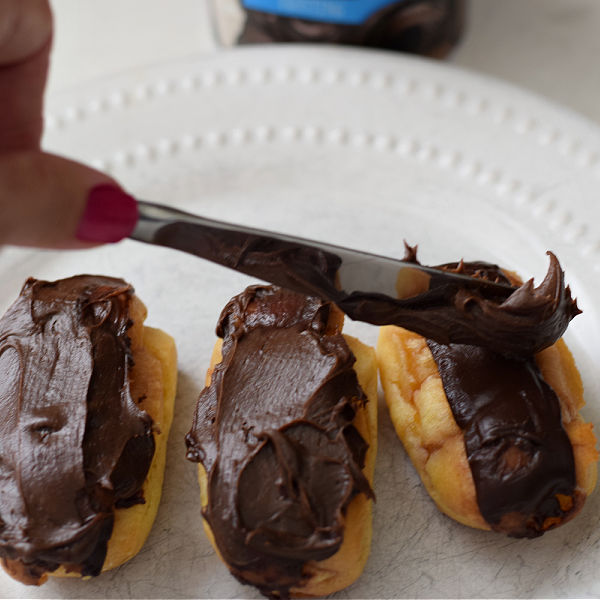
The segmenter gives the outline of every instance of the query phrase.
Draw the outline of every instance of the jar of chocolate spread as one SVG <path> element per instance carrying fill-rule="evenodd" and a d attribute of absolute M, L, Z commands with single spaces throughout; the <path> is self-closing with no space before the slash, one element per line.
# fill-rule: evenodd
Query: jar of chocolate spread
<path fill-rule="evenodd" d="M 213 4 L 221 39 L 226 45 L 277 42 L 299 42 L 341 44 L 389 49 L 441 58 L 448 54 L 458 41 L 462 33 L 465 17 L 465 0 L 214 0 Z"/>

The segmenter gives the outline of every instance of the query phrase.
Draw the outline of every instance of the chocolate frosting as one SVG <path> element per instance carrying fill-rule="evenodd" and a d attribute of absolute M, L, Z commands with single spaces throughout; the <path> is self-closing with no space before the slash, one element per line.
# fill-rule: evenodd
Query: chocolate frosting
<path fill-rule="evenodd" d="M 0 321 L 0 450 L 0 555 L 9 570 L 17 571 L 30 583 L 39 583 L 45 574 L 61 565 L 85 575 L 99 575 L 105 558 L 107 542 L 112 532 L 115 506 L 143 502 L 140 492 L 154 453 L 151 417 L 137 406 L 130 394 L 128 376 L 133 363 L 127 331 L 131 324 L 127 311 L 134 290 L 122 280 L 98 276 L 82 275 L 54 282 L 28 279 L 19 296 Z"/>
<path fill-rule="evenodd" d="M 432 278 L 429 291 L 404 300 L 388 301 L 370 294 L 353 294 L 337 302 L 341 309 L 353 318 L 381 325 L 392 324 L 401 326 L 443 344 L 453 343 L 483 346 L 508 356 L 526 358 L 551 345 L 560 338 L 574 317 L 581 312 L 571 294 L 569 286 L 565 286 L 564 274 L 555 255 L 549 251 L 550 263 L 546 276 L 538 287 L 534 287 L 532 279 L 503 296 L 477 289 Z M 497 265 L 484 262 L 466 263 L 462 261 L 438 266 L 440 270 L 460 273 L 501 283 L 512 283 Z M 417 263 L 416 248 L 406 246 L 405 261 Z"/>
<path fill-rule="evenodd" d="M 437 365 L 454 418 L 463 432 L 468 460 L 475 484 L 477 499 L 481 514 L 492 528 L 515 537 L 537 537 L 550 527 L 566 519 L 575 506 L 575 467 L 571 443 L 562 426 L 560 404 L 555 392 L 544 380 L 533 358 L 523 361 L 500 356 L 480 347 L 461 345 L 444 346 L 428 340 L 429 346 Z"/>
<path fill-rule="evenodd" d="M 306 562 L 324 560 L 338 550 L 343 539 L 345 509 L 353 497 L 361 492 L 372 498 L 371 487 L 362 472 L 367 444 L 352 424 L 356 408 L 366 401 L 352 366 L 355 360 L 342 335 L 326 331 L 331 306 L 319 300 L 271 286 L 253 286 L 231 300 L 221 314 L 216 334 L 223 338 L 222 361 L 214 369 L 210 384 L 200 395 L 192 427 L 186 438 L 189 460 L 203 463 L 208 479 L 208 503 L 202 513 L 210 526 L 220 553 L 239 581 L 255 585 L 267 596 L 287 597 L 289 589 L 302 584 Z"/>
<path fill-rule="evenodd" d="M 441 343 L 460 343 L 480 345 L 510 356 L 527 357 L 551 345 L 561 337 L 572 318 L 580 312 L 564 279 L 564 274 L 555 255 L 549 252 L 550 263 L 547 275 L 537 288 L 531 279 L 519 288 L 509 287 L 499 290 L 490 286 L 474 286 L 468 281 L 457 282 L 443 277 L 430 277 L 428 290 L 409 298 L 401 299 L 378 293 L 340 289 L 339 281 L 347 263 L 356 260 L 321 248 L 243 231 L 230 230 L 181 221 L 176 221 L 162 226 L 154 233 L 154 243 L 185 251 L 300 293 L 332 301 L 351 318 L 377 325 L 398 325 Z M 407 246 L 405 261 L 418 264 L 415 249 Z M 463 263 L 439 266 L 440 271 L 447 270 L 461 271 Z M 499 270 L 497 266 L 478 262 L 482 268 Z"/>
<path fill-rule="evenodd" d="M 464 0 L 403 0 L 392 4 L 378 11 L 360 25 L 353 25 L 319 22 L 276 15 L 248 9 L 244 28 L 239 37 L 239 43 L 292 42 L 331 43 L 375 47 L 440 57 L 445 56 L 458 41 L 462 33 L 464 18 Z"/>
<path fill-rule="evenodd" d="M 551 526 L 563 521 L 575 507 L 575 468 L 571 443 L 562 425 L 560 404 L 556 394 L 543 378 L 532 356 L 519 360 L 500 355 L 486 348 L 461 344 L 442 345 L 428 339 L 428 344 L 438 368 L 447 398 L 457 424 L 463 431 L 467 456 L 475 484 L 477 499 L 481 514 L 492 528 L 515 537 L 537 537 Z M 510 277 L 496 265 L 483 262 L 465 262 L 445 264 L 441 268 L 501 283 L 510 283 Z M 551 297 L 552 288 L 560 289 L 562 283 L 549 281 L 550 275 L 538 290 L 541 306 L 546 300 L 539 290 L 545 287 L 547 299 Z M 525 303 L 535 308 L 535 293 L 530 284 L 526 289 Z M 415 259 L 414 249 L 408 249 Z"/>

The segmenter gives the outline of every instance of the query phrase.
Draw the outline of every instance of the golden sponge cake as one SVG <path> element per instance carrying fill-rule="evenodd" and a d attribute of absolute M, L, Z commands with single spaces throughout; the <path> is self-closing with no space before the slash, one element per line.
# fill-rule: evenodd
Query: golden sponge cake
<path fill-rule="evenodd" d="M 547 511 L 525 517 L 512 511 L 495 523 L 491 523 L 482 516 L 473 472 L 468 459 L 464 431 L 458 425 L 447 397 L 438 366 L 426 339 L 399 327 L 388 326 L 381 328 L 377 349 L 378 364 L 386 401 L 394 426 L 426 489 L 441 511 L 460 523 L 480 529 L 493 529 L 515 536 L 533 537 L 567 521 L 577 514 L 596 484 L 597 462 L 596 440 L 591 423 L 585 423 L 579 412 L 583 404 L 583 386 L 572 356 L 563 340 L 536 355 L 535 362 L 544 379 L 555 392 L 559 402 L 560 419 L 571 446 L 574 464 L 574 485 L 570 493 L 549 493 Z M 525 470 L 527 458 L 510 431 L 506 431 L 505 453 L 500 464 L 504 471 L 499 477 Z"/>
<path fill-rule="evenodd" d="M 10 470 L 16 460 L 22 467 L 20 488 L 12 487 L 12 479 L 5 479 L 5 489 L 9 491 L 0 507 L 0 554 L 5 571 L 23 583 L 40 585 L 50 576 L 91 576 L 123 564 L 140 550 L 152 526 L 160 501 L 168 436 L 172 420 L 176 385 L 176 349 L 172 337 L 159 330 L 144 326 L 147 309 L 123 280 L 100 276 L 83 275 L 53 282 L 29 279 L 20 296 L 0 322 L 2 352 L 6 358 L 0 365 L 6 383 L 1 394 L 5 408 L 17 404 L 20 418 L 15 437 L 7 430 L 2 458 Z M 26 444 L 22 443 L 24 427 L 33 433 Z M 18 389 L 9 383 L 16 375 L 23 382 Z M 17 447 L 23 456 L 10 454 Z M 18 523 L 29 523 L 25 530 Z"/>
<path fill-rule="evenodd" d="M 226 341 L 217 341 L 193 428 L 188 437 L 188 447 L 200 452 L 198 472 L 205 531 L 219 555 L 239 580 L 256 586 L 269 597 L 305 596 L 323 596 L 347 587 L 360 576 L 369 554 L 371 538 L 372 483 L 377 443 L 376 420 L 377 376 L 374 350 L 350 336 L 341 336 L 342 315 L 333 307 L 311 298 L 307 308 L 304 297 L 272 287 L 254 286 L 231 301 L 222 314 L 218 332 Z M 274 534 L 270 531 L 269 544 L 252 545 L 258 529 L 242 528 L 244 559 L 255 557 L 256 568 L 241 568 L 235 558 L 228 560 L 232 553 L 219 523 L 216 535 L 212 524 L 217 520 L 211 512 L 211 503 L 220 502 L 222 482 L 216 486 L 206 471 L 214 473 L 219 467 L 207 455 L 206 447 L 218 438 L 205 410 L 212 414 L 211 395 L 216 386 L 220 391 L 232 389 L 227 377 L 227 371 L 234 373 L 236 380 L 244 380 L 244 389 L 252 388 L 253 393 L 265 393 L 265 386 L 248 375 L 254 372 L 273 378 L 282 372 L 284 392 L 279 396 L 280 388 L 269 390 L 277 399 L 268 406 L 286 402 L 304 405 L 300 410 L 302 426 L 314 418 L 305 395 L 294 399 L 295 380 L 287 377 L 292 372 L 299 379 L 324 380 L 323 386 L 340 375 L 337 370 L 324 374 L 310 371 L 314 363 L 307 352 L 314 341 L 313 335 L 322 349 L 346 347 L 343 367 L 351 365 L 352 377 L 358 382 L 361 398 L 336 398 L 331 407 L 330 415 L 352 409 L 345 424 L 334 437 L 346 436 L 350 445 L 360 435 L 360 446 L 365 448 L 360 475 L 353 474 L 357 479 L 364 478 L 362 492 L 356 487 L 339 507 L 338 522 L 323 527 L 341 526 L 340 542 L 325 552 L 328 556 L 306 560 L 297 558 L 298 535 L 289 533 L 297 524 L 288 522 Z M 271 410 L 260 405 L 246 404 L 243 392 L 234 405 L 245 407 L 239 417 L 242 428 L 257 431 L 263 411 Z M 255 482 L 258 487 L 281 485 L 280 491 L 257 491 L 257 502 L 269 503 L 273 493 L 281 503 L 281 511 L 292 511 L 289 488 L 282 483 L 273 485 L 268 477 Z M 282 431 L 303 456 L 292 460 L 320 462 L 311 458 L 313 449 L 296 442 L 291 433 L 299 424 L 294 420 L 278 422 L 279 432 L 270 434 L 277 439 Z M 260 441 L 262 434 L 251 444 L 240 479 L 253 468 L 247 465 L 266 448 Z M 239 350 L 240 338 L 255 332 L 261 348 L 248 353 Z M 289 352 L 279 343 L 270 343 L 282 332 L 302 348 L 301 353 Z M 313 499 L 315 491 L 301 475 L 295 485 Z M 234 521 L 242 520 L 255 509 L 242 506 L 235 511 Z M 298 319 L 310 322 L 309 332 L 297 330 L 297 321 L 290 314 L 303 315 Z M 339 471 L 335 471 L 326 484 L 334 489 Z M 242 321 L 251 324 L 243 335 L 236 333 Z M 332 455 L 322 461 L 325 466 L 339 460 Z M 226 400 L 219 398 L 219 411 L 225 412 Z M 262 358 L 253 364 L 246 357 L 258 355 Z M 287 443 L 282 441 L 276 452 L 284 452 Z M 326 446 L 331 441 L 322 436 L 318 443 Z M 291 540 L 294 547 L 288 549 L 283 539 Z M 246 494 L 243 499 L 235 502 L 245 504 L 250 494 Z M 309 345 L 296 337 L 312 339 Z M 277 522 L 278 517 L 274 514 L 269 521 Z M 266 326 L 255 327 L 261 319 Z M 348 476 L 352 466 L 342 471 Z M 292 568 L 285 562 L 291 556 Z M 320 477 L 311 470 L 311 478 Z M 313 506 L 316 515 L 322 509 Z M 233 371 L 232 363 L 241 367 Z M 324 413 L 315 409 L 322 419 Z M 237 344 L 237 353 L 232 356 Z M 271 327 L 278 320 L 283 321 Z"/>

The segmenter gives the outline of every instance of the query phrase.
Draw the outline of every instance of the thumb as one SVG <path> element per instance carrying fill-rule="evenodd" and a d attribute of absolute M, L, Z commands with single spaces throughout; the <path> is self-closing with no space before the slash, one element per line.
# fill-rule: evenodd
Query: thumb
<path fill-rule="evenodd" d="M 0 245 L 7 244 L 48 248 L 82 248 L 108 242 L 116 242 L 128 236 L 133 230 L 137 221 L 137 205 L 135 199 L 126 193 L 108 176 L 83 165 L 55 155 L 34 151 L 25 151 L 0 155 Z"/>

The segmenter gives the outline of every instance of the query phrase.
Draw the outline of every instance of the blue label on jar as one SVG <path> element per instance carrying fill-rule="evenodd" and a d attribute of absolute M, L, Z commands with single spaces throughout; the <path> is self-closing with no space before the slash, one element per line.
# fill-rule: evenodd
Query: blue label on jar
<path fill-rule="evenodd" d="M 248 9 L 271 13 L 283 16 L 308 20 L 340 24 L 357 25 L 364 23 L 369 17 L 380 9 L 403 0 L 242 0 L 242 5 Z"/>

